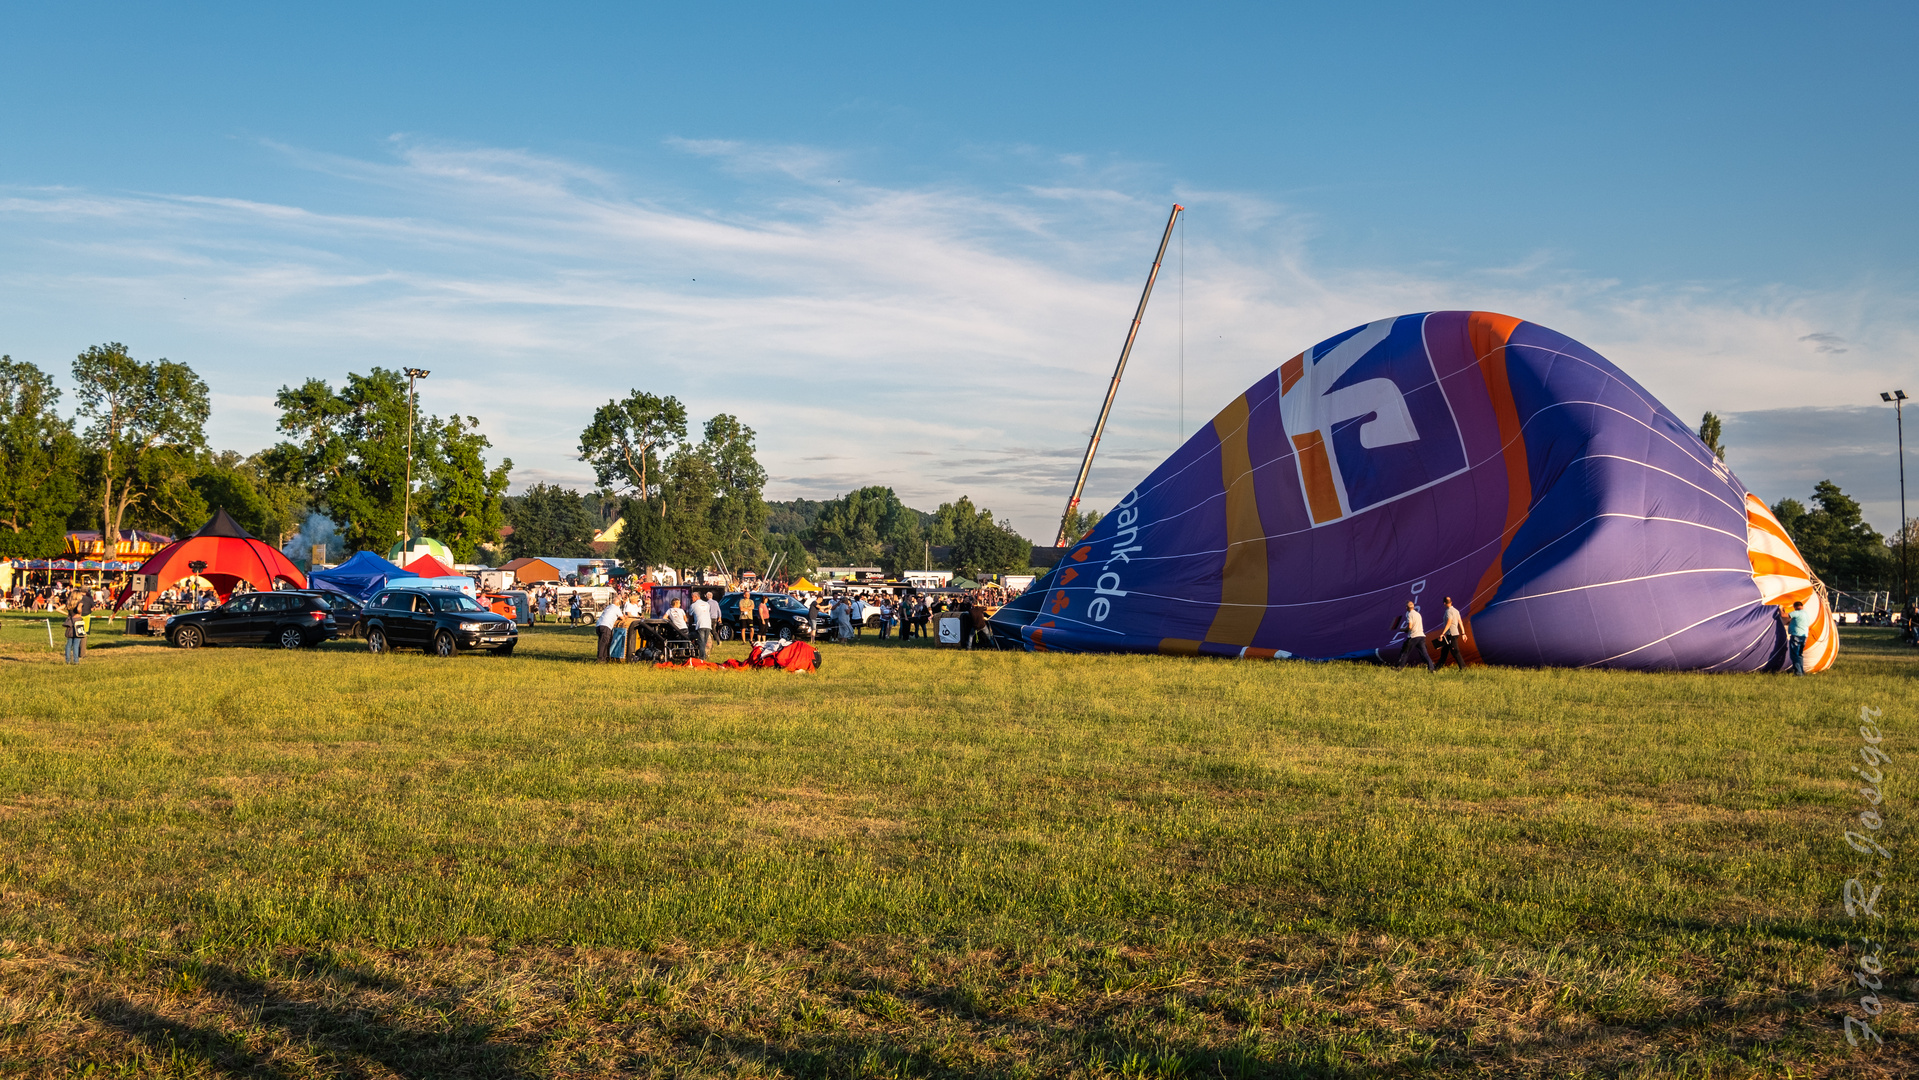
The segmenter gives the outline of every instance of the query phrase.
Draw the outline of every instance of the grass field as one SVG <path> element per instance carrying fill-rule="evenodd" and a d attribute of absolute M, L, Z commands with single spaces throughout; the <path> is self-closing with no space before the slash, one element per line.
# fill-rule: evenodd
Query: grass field
<path fill-rule="evenodd" d="M 0 617 L 0 1076 L 504 1077 L 593 1076 L 1916 1076 L 1908 1007 L 1882 1015 L 1883 1049 L 1850 1050 L 1838 1027 L 1854 967 L 1841 884 L 1869 865 L 1840 842 L 1855 814 L 1859 706 L 1886 711 L 1889 1001 L 1916 995 L 1906 770 L 1919 750 L 1919 658 L 1881 631 L 1848 631 L 1839 669 L 1816 678 L 1494 670 L 1429 675 L 1353 665 L 962 653 L 899 645 L 828 646 L 819 674 L 705 673 L 591 665 L 591 631 L 531 630 L 514 657 L 370 656 L 350 642 L 293 654 L 259 647 L 184 651 L 104 632 L 80 668 L 61 665 L 38 621 Z"/>

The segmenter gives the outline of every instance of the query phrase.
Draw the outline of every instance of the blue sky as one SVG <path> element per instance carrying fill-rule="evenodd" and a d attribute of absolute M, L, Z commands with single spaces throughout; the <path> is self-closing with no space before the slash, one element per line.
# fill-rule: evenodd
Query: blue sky
<path fill-rule="evenodd" d="M 1763 497 L 1803 496 L 1826 474 L 1862 496 L 1882 528 L 1898 516 L 1890 415 L 1870 403 L 1909 376 L 1919 325 L 1915 304 L 1915 11 L 1910 5 L 1285 5 L 637 6 L 334 5 L 299 15 L 264 5 L 9 5 L 0 73 L 0 350 L 63 374 L 74 353 L 103 340 L 193 364 L 215 389 L 214 441 L 247 451 L 272 442 L 276 387 L 377 365 L 431 367 L 424 408 L 476 414 L 520 480 L 588 481 L 571 449 L 593 406 L 634 386 L 679 395 L 697 416 L 733 411 L 758 430 L 774 496 L 835 494 L 859 483 L 889 483 L 924 508 L 966 492 L 1044 540 L 1062 500 L 1170 202 L 1189 205 L 1184 264 L 1157 293 L 1090 495 L 1114 499 L 1226 400 L 1304 345 L 1385 314 L 1448 306 L 1502 309 L 1586 340 L 1690 419 L 1708 407 L 1730 415 L 1731 465 Z M 1183 276 L 1187 409 L 1180 428 L 1178 283 Z"/>

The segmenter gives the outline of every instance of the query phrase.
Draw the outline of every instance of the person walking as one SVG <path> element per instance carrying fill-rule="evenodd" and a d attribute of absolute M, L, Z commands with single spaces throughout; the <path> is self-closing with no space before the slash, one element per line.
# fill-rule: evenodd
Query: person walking
<path fill-rule="evenodd" d="M 1452 597 L 1445 597 L 1444 626 L 1438 643 L 1439 649 L 1438 668 L 1444 668 L 1450 658 L 1455 667 L 1463 671 L 1463 662 L 1460 652 L 1459 643 L 1467 637 L 1461 613 L 1454 607 Z"/>
<path fill-rule="evenodd" d="M 717 606 L 712 600 L 711 593 L 707 592 L 699 599 L 694 600 L 692 614 L 696 636 L 696 648 L 698 657 L 702 660 L 708 660 L 710 643 L 715 619 L 715 610 Z"/>
<path fill-rule="evenodd" d="M 1803 601 L 1795 601 L 1792 606 L 1792 611 L 1786 620 L 1788 649 L 1792 675 L 1803 677 L 1806 673 L 1804 663 L 1804 652 L 1813 618 L 1813 613 L 1806 609 Z"/>
<path fill-rule="evenodd" d="M 1430 674 L 1436 669 L 1428 649 L 1422 617 L 1413 600 L 1407 600 L 1406 611 L 1394 621 L 1393 631 L 1404 629 L 1406 636 L 1395 665 L 1396 670 L 1403 670 L 1406 665 L 1409 652 L 1416 652 L 1418 658 L 1424 661 Z"/>
<path fill-rule="evenodd" d="M 622 614 L 622 607 L 617 596 L 611 598 L 598 617 L 596 629 L 598 641 L 598 663 L 608 663 L 611 658 L 610 649 L 614 634 L 616 624 Z"/>

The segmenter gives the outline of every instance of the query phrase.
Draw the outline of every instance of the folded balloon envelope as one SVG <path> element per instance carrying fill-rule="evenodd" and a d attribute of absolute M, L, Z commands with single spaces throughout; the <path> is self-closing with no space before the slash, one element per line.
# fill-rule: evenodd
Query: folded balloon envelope
<path fill-rule="evenodd" d="M 1493 313 L 1450 311 L 1387 318 L 1337 335 L 1288 360 L 1241 395 L 1127 495 L 1027 593 L 993 617 L 1000 640 L 1041 651 L 1324 658 L 1371 656 L 1393 636 L 1390 626 L 1410 598 L 1436 633 L 1449 595 L 1466 618 L 1468 662 L 1705 671 L 1776 671 L 1786 660 L 1781 612 L 1800 600 L 1815 614 L 1805 657 L 1808 671 L 1831 666 L 1838 638 L 1822 587 L 1774 517 L 1685 425 L 1638 384 L 1590 348 L 1538 325 Z"/>

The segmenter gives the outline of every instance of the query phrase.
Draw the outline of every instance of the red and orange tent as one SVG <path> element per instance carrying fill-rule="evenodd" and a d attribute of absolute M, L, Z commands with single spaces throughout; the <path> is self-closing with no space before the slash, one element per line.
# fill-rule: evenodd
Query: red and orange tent
<path fill-rule="evenodd" d="M 246 582 L 256 589 L 270 589 L 281 580 L 297 588 L 306 588 L 305 576 L 290 560 L 270 545 L 252 537 L 221 509 L 199 530 L 191 536 L 168 545 L 144 562 L 136 573 L 156 577 L 153 587 L 159 590 L 196 575 L 210 582 L 222 601 L 229 597 L 238 583 Z"/>

